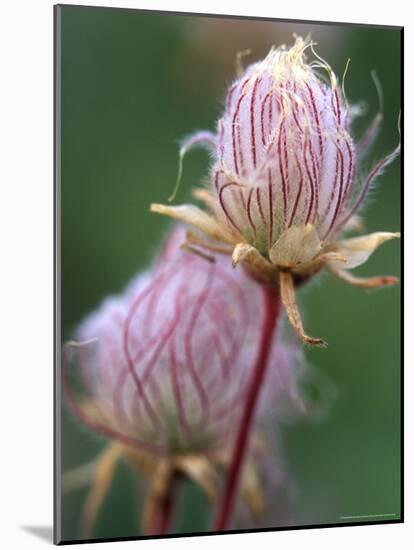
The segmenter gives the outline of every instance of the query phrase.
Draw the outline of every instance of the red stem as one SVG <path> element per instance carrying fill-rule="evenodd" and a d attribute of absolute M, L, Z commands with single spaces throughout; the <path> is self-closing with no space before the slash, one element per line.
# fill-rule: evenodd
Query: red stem
<path fill-rule="evenodd" d="M 224 495 L 216 519 L 214 530 L 218 531 L 226 529 L 232 513 L 243 463 L 248 445 L 252 422 L 266 371 L 268 360 L 280 310 L 280 301 L 278 289 L 263 284 L 262 288 L 264 305 L 264 316 L 259 350 L 252 376 L 251 383 L 247 396 L 236 439 L 229 471 L 226 481 Z"/>

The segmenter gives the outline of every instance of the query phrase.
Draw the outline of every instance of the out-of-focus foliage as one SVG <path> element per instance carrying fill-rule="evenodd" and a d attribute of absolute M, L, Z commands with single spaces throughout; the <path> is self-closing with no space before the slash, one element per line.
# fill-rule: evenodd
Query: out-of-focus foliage
<path fill-rule="evenodd" d="M 177 171 L 178 140 L 198 128 L 214 128 L 226 89 L 233 78 L 236 52 L 250 48 L 254 51 L 246 61 L 261 58 L 273 44 L 292 43 L 292 33 L 310 34 L 319 43 L 318 52 L 330 62 L 337 74 L 342 74 L 349 56 L 351 61 L 345 84 L 349 102 L 364 101 L 368 114 L 354 125 L 357 136 L 375 113 L 379 101 L 369 73 L 374 68 L 382 84 L 385 104 L 384 123 L 378 142 L 367 159 L 367 167 L 394 146 L 398 139 L 397 122 L 400 105 L 400 31 L 392 29 L 234 20 L 144 13 L 139 11 L 61 7 L 62 71 L 61 212 L 62 232 L 62 337 L 68 339 L 77 323 L 106 295 L 120 291 L 136 272 L 152 260 L 170 222 L 147 211 L 151 201 L 165 202 L 173 187 Z M 372 292 L 362 291 L 325 276 L 300 292 L 308 326 L 330 343 L 327 349 L 307 350 L 308 361 L 336 387 L 336 399 L 324 421 L 294 425 L 284 429 L 285 460 L 297 491 L 290 513 L 290 525 L 348 522 L 344 517 L 391 514 L 383 519 L 398 519 L 400 512 L 400 312 L 398 287 Z M 139 486 L 131 471 L 121 465 L 95 528 L 97 537 L 138 536 Z M 363 218 L 367 231 L 400 229 L 400 164 L 398 160 L 386 173 L 370 198 Z M 77 424 L 63 407 L 62 432 L 62 466 L 64 471 L 92 459 L 105 443 Z M 181 492 L 179 531 L 201 531 L 208 528 L 208 507 L 200 491 L 187 485 Z M 399 244 L 394 242 L 382 247 L 359 272 L 363 274 L 399 274 Z M 86 491 L 78 491 L 63 498 L 63 539 L 77 539 L 80 510 Z M 186 158 L 180 202 L 189 197 L 190 189 L 207 175 L 208 158 L 200 151 Z"/>

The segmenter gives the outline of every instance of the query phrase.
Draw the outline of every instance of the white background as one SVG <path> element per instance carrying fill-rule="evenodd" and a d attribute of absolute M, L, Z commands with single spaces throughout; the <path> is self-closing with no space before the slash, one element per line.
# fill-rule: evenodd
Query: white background
<path fill-rule="evenodd" d="M 0 373 L 1 438 L 0 499 L 0 544 L 7 549 L 45 547 L 48 543 L 28 532 L 25 527 L 52 525 L 52 418 L 53 364 L 52 341 L 53 327 L 52 212 L 53 79 L 52 0 L 9 1 L 2 3 L 0 14 L 0 186 Z M 171 550 L 214 547 L 218 550 L 255 545 L 262 548 L 342 549 L 372 547 L 376 549 L 413 547 L 408 543 L 409 533 L 414 540 L 413 483 L 414 447 L 412 429 L 414 412 L 414 379 L 412 364 L 410 312 L 414 299 L 411 283 L 414 279 L 412 256 L 407 246 L 412 237 L 413 221 L 409 205 L 414 205 L 413 176 L 413 103 L 414 91 L 413 68 L 413 20 L 409 14 L 409 3 L 402 0 L 366 2 L 360 1 L 297 0 L 286 2 L 259 0 L 249 3 L 242 0 L 98 1 L 89 0 L 86 4 L 215 13 L 401 25 L 406 25 L 406 168 L 405 182 L 407 221 L 406 234 L 406 293 L 407 327 L 405 395 L 406 416 L 406 524 L 382 526 L 324 529 L 258 534 L 137 542 L 115 543 L 103 548 L 126 548 L 138 545 L 150 549 L 167 548 Z M 102 544 L 85 547 L 102 548 Z"/>

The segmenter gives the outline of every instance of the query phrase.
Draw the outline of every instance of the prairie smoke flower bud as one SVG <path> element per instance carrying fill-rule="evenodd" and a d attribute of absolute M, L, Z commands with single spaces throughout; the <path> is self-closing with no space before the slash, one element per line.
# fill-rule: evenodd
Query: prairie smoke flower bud
<path fill-rule="evenodd" d="M 376 133 L 381 117 L 377 116 L 359 143 L 355 145 L 351 132 L 352 112 L 330 66 L 313 51 L 312 44 L 297 38 L 293 48 L 272 49 L 265 59 L 251 65 L 232 85 L 228 91 L 225 112 L 218 122 L 216 134 L 199 132 L 184 143 L 180 153 L 180 173 L 182 156 L 193 146 L 204 145 L 210 149 L 213 157 L 209 190 L 196 190 L 196 196 L 207 204 L 208 212 L 191 205 L 173 207 L 155 204 L 151 210 L 186 222 L 204 233 L 208 240 L 190 234 L 189 239 L 207 248 L 231 254 L 234 265 L 242 263 L 254 278 L 264 283 L 280 284 L 281 296 L 291 323 L 306 342 L 315 344 L 323 341 L 309 337 L 304 333 L 294 295 L 294 286 L 324 268 L 352 284 L 368 288 L 396 283 L 394 277 L 355 278 L 347 270 L 364 263 L 375 249 L 387 240 L 399 237 L 399 233 L 378 232 L 362 237 L 342 239 L 342 231 L 359 228 L 355 215 L 374 180 L 399 153 L 399 146 L 371 169 L 365 179 L 361 178 L 359 160 Z M 316 59 L 308 64 L 305 51 L 311 49 Z M 328 84 L 318 70 L 327 71 Z"/>
<path fill-rule="evenodd" d="M 106 299 L 98 310 L 83 322 L 77 332 L 77 342 L 68 343 L 64 375 L 67 400 L 76 415 L 89 427 L 115 441 L 108 458 L 111 464 L 122 454 L 151 475 L 152 489 L 146 512 L 148 518 L 175 472 L 187 475 L 201 485 L 211 498 L 216 494 L 216 468 L 226 468 L 241 413 L 257 351 L 261 321 L 260 288 L 242 272 L 234 272 L 223 258 L 212 263 L 187 252 L 177 252 L 177 247 L 184 237 L 185 232 L 180 230 L 173 233 L 152 270 L 136 278 L 123 295 Z M 272 346 L 270 375 L 272 380 L 267 399 L 297 402 L 296 376 L 300 371 L 298 360 L 288 361 L 291 351 L 275 341 Z M 248 460 L 242 485 L 254 508 L 258 497 L 248 484 L 258 483 L 254 464 Z M 76 369 L 78 384 L 74 385 L 68 370 L 72 364 Z"/>

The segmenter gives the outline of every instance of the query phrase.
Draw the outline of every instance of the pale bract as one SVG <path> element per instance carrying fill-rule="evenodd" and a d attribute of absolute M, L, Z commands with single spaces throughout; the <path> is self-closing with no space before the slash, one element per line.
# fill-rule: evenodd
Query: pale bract
<path fill-rule="evenodd" d="M 181 150 L 180 158 L 193 146 L 204 145 L 211 151 L 212 159 L 208 188 L 194 192 L 206 205 L 205 211 L 193 205 L 172 206 L 153 204 L 151 210 L 183 221 L 199 231 L 188 235 L 188 244 L 231 255 L 234 266 L 241 263 L 255 279 L 268 284 L 280 284 L 283 302 L 292 325 L 308 343 L 321 343 L 320 339 L 310 338 L 304 333 L 294 299 L 293 287 L 323 269 L 359 286 L 371 288 L 396 282 L 395 277 L 354 278 L 348 270 L 364 263 L 375 249 L 385 241 L 399 237 L 398 232 L 378 232 L 362 237 L 347 239 L 342 234 L 348 230 L 360 228 L 361 223 L 356 214 L 374 180 L 399 153 L 399 146 L 364 175 L 361 171 L 360 160 L 375 137 L 382 116 L 378 114 L 357 145 L 352 137 L 351 124 L 355 111 L 347 102 L 343 89 L 330 66 L 315 53 L 311 42 L 297 38 L 293 47 L 272 49 L 265 59 L 249 66 L 229 88 L 224 112 L 217 125 L 216 133 L 200 132 L 186 140 Z M 307 61 L 312 54 L 313 62 Z"/>

